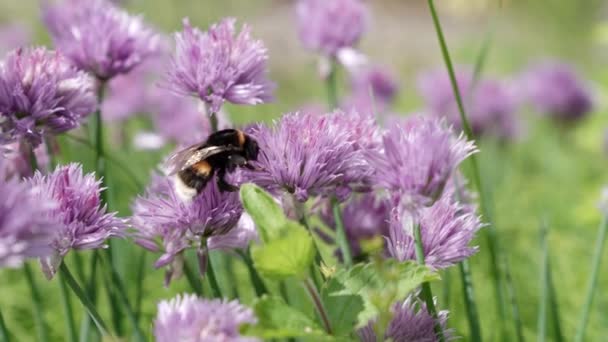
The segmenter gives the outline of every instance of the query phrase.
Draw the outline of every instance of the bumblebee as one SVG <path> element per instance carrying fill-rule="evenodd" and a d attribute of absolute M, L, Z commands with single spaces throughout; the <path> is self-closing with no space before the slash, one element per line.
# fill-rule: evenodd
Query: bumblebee
<path fill-rule="evenodd" d="M 216 175 L 218 188 L 223 192 L 227 191 L 231 192 L 238 190 L 238 187 L 228 183 L 225 179 L 226 174 L 235 171 L 237 167 L 244 167 L 252 170 L 256 169 L 248 162 L 257 160 L 259 149 L 258 143 L 251 137 L 242 131 L 235 129 L 224 129 L 211 134 L 205 142 L 193 145 L 170 156 L 165 164 L 167 174 L 174 177 L 174 181 L 177 194 L 183 199 L 191 199 L 202 191 L 210 180 Z"/>

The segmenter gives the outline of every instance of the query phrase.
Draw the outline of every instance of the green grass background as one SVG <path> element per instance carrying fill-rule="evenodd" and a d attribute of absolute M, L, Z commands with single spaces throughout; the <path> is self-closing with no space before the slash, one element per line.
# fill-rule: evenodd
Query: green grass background
<path fill-rule="evenodd" d="M 492 191 L 497 230 L 511 269 L 526 340 L 536 339 L 540 273 L 539 219 L 546 218 L 549 225 L 550 252 L 563 329 L 567 341 L 572 339 L 582 306 L 600 214 L 596 206 L 602 187 L 606 182 L 607 155 L 602 146 L 606 124 L 605 88 L 608 84 L 606 61 L 608 38 L 602 1 L 591 0 L 501 1 L 466 1 L 445 0 L 437 2 L 455 64 L 472 65 L 485 36 L 492 31 L 491 46 L 484 73 L 507 78 L 513 77 L 532 61 L 547 56 L 567 59 L 575 64 L 596 90 L 596 109 L 589 119 L 565 132 L 522 107 L 519 114 L 525 123 L 525 134 L 516 143 L 500 146 L 490 141 L 481 142 L 481 166 L 484 179 Z M 182 17 L 189 16 L 193 23 L 203 27 L 225 16 L 232 16 L 252 24 L 255 34 L 268 42 L 271 76 L 278 84 L 276 103 L 254 107 L 227 106 L 233 122 L 269 121 L 305 103 L 324 103 L 324 90 L 315 73 L 315 57 L 299 47 L 293 24 L 290 1 L 252 0 L 131 0 L 126 6 L 134 13 L 140 12 L 160 29 L 169 32 L 178 29 Z M 373 2 L 373 22 L 360 47 L 373 58 L 396 72 L 403 86 L 395 112 L 409 113 L 418 109 L 420 102 L 413 85 L 418 71 L 443 65 L 430 17 L 423 1 L 377 1 Z M 36 333 L 31 315 L 30 294 L 20 270 L 2 270 L 0 274 L 0 305 L 9 329 L 17 341 L 33 340 Z M 482 251 L 472 258 L 472 270 L 484 341 L 500 340 L 485 238 L 477 239 Z M 189 290 L 186 280 L 175 281 L 168 290 L 162 286 L 163 270 L 152 270 L 153 255 L 148 255 L 144 284 L 143 327 L 149 334 L 158 300 Z M 48 44 L 49 40 L 39 20 L 38 0 L 0 2 L 0 22 L 22 22 L 31 27 L 36 44 Z M 441 302 L 445 296 L 443 284 L 435 286 L 435 293 L 440 296 L 440 307 L 451 310 L 449 324 L 466 341 L 468 332 L 458 273 L 455 268 L 443 276 L 449 284 L 449 300 Z M 142 191 L 119 166 L 110 162 L 108 173 L 111 208 L 128 217 L 131 200 Z M 63 341 L 66 329 L 59 299 L 58 280 L 48 282 L 39 275 L 38 281 L 43 290 L 45 313 L 52 340 Z M 161 152 L 144 152 L 109 144 L 112 155 L 130 168 L 140 183 L 145 184 L 150 173 L 162 156 Z M 587 341 L 603 341 L 608 333 L 608 278 L 600 271 L 600 280 L 587 333 Z M 135 269 L 141 250 L 124 241 L 116 241 L 115 266 L 124 277 L 131 299 L 135 298 Z M 236 287 L 246 304 L 253 298 L 244 267 L 238 260 L 230 258 L 237 270 L 237 279 L 231 279 L 220 269 L 220 278 L 224 289 Z M 92 171 L 92 149 L 62 138 L 62 161 L 81 161 Z M 296 283 L 287 287 L 299 299 L 295 304 L 313 315 L 313 311 Z M 144 118 L 125 123 L 131 133 L 146 123 Z M 99 307 L 104 317 L 109 317 L 107 298 L 102 293 Z M 83 314 L 79 304 L 73 300 L 78 315 Z M 109 127 L 108 136 L 122 127 Z M 67 263 L 74 269 L 71 256 Z M 123 329 L 130 329 L 125 319 Z"/>

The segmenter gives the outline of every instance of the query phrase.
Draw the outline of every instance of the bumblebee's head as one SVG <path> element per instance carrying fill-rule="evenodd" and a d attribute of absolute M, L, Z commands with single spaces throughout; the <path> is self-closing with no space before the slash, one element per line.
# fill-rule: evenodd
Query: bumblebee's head
<path fill-rule="evenodd" d="M 259 152 L 259 147 L 257 141 L 251 137 L 247 135 L 243 146 L 245 157 L 247 160 L 251 160 L 253 161 L 257 160 L 257 159 Z"/>

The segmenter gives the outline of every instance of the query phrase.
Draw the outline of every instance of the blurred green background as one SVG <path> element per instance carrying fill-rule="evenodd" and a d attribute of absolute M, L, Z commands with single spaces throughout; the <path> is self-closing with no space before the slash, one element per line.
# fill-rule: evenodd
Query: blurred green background
<path fill-rule="evenodd" d="M 583 303 L 600 214 L 596 206 L 602 187 L 607 181 L 608 158 L 603 146 L 607 121 L 605 95 L 608 82 L 606 63 L 608 47 L 608 5 L 600 0 L 438 0 L 437 5 L 455 64 L 472 66 L 485 38 L 490 34 L 491 44 L 483 73 L 506 79 L 514 78 L 531 62 L 544 57 L 562 58 L 574 64 L 595 90 L 596 110 L 588 119 L 565 132 L 544 120 L 540 120 L 523 108 L 519 113 L 525 123 L 525 134 L 514 144 L 498 145 L 490 141 L 481 141 L 481 160 L 482 172 L 495 200 L 494 214 L 501 244 L 511 268 L 515 294 L 527 340 L 536 339 L 540 285 L 540 219 L 546 219 L 550 229 L 550 254 L 563 329 L 567 340 L 572 339 Z M 254 107 L 229 106 L 228 111 L 235 122 L 268 121 L 307 103 L 323 103 L 325 91 L 316 74 L 316 56 L 303 50 L 298 41 L 293 23 L 293 2 L 284 0 L 129 0 L 124 4 L 133 13 L 141 13 L 162 31 L 171 32 L 180 28 L 182 18 L 188 16 L 193 24 L 203 27 L 225 16 L 233 16 L 252 25 L 256 36 L 265 41 L 270 51 L 271 78 L 278 83 L 276 103 Z M 371 0 L 372 22 L 360 48 L 375 61 L 388 67 L 397 74 L 402 88 L 394 112 L 409 113 L 418 110 L 421 104 L 414 87 L 417 73 L 428 68 L 442 67 L 441 55 L 426 3 L 421 0 Z M 20 271 L 0 271 L 0 303 L 8 326 L 18 341 L 30 341 L 35 337 L 28 291 Z M 498 327 L 485 238 L 479 238 L 481 252 L 472 258 L 472 269 L 484 340 L 498 340 Z M 39 19 L 38 0 L 5 0 L 0 3 L 0 23 L 22 23 L 30 27 L 35 44 L 49 44 L 49 39 Z M 155 314 L 157 301 L 188 289 L 186 281 L 175 281 L 168 290 L 162 287 L 163 270 L 152 270 L 152 257 L 148 255 L 144 287 L 144 328 L 148 329 Z M 443 285 L 437 285 L 434 291 L 440 298 L 440 307 L 451 310 L 449 324 L 466 341 L 468 332 L 458 273 L 455 268 L 443 276 L 450 284 L 447 297 Z M 608 334 L 608 277 L 601 273 L 586 340 L 603 341 Z M 140 191 L 125 172 L 111 164 L 108 172 L 112 208 L 128 216 L 130 200 Z M 151 170 L 161 158 L 162 153 L 137 151 L 108 146 L 116 158 L 129 165 L 141 183 L 145 183 Z M 47 282 L 39 276 L 44 292 L 46 316 L 53 339 L 62 341 L 65 330 L 60 309 L 57 281 Z M 135 267 L 140 251 L 120 241 L 116 266 L 129 284 L 136 278 Z M 92 157 L 88 148 L 63 140 L 63 160 L 81 160 L 90 166 Z M 246 282 L 236 282 L 235 287 L 248 298 L 252 298 Z M 222 281 L 227 288 L 235 282 L 222 273 Z M 107 304 L 103 298 L 102 314 L 107 315 Z M 142 123 L 128 123 L 131 130 Z M 236 267 L 243 274 L 243 266 L 237 262 Z M 294 305 L 309 305 L 305 300 Z M 301 291 L 295 287 L 289 291 Z"/>

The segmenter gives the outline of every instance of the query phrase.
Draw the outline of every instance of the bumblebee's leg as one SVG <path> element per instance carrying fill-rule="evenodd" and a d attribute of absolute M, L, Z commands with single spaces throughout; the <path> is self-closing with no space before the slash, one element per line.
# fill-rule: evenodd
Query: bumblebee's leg
<path fill-rule="evenodd" d="M 225 178 L 226 172 L 226 168 L 220 168 L 217 172 L 218 181 L 217 182 L 219 188 L 221 192 L 233 192 L 238 190 L 239 188 L 226 182 Z"/>

